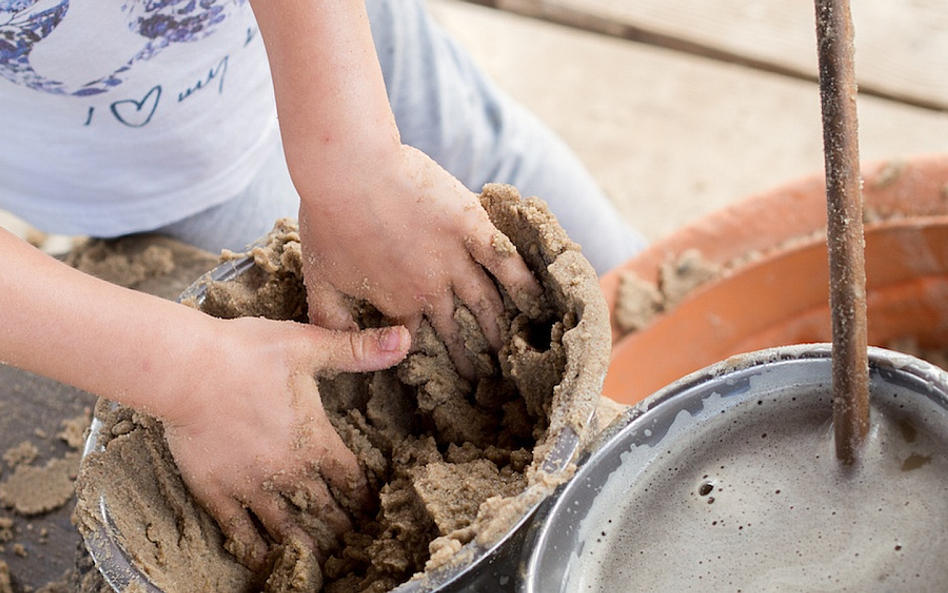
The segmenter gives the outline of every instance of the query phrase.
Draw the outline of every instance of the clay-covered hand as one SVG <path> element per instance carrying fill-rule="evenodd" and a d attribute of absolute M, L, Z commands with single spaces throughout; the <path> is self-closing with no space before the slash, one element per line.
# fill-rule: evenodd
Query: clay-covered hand
<path fill-rule="evenodd" d="M 287 165 L 301 199 L 300 222 L 311 322 L 339 330 L 353 327 L 344 294 L 368 300 L 392 321 L 416 328 L 425 313 L 447 345 L 462 374 L 473 375 L 473 366 L 466 360 L 453 313 L 455 296 L 471 310 L 490 344 L 499 348 L 500 334 L 496 319 L 503 305 L 491 274 L 513 295 L 525 291 L 539 297 L 540 289 L 522 260 L 496 230 L 473 194 L 421 151 L 402 145 L 387 93 L 364 2 L 313 2 L 309 0 L 251 1 L 257 22 L 266 45 Z"/>
<path fill-rule="evenodd" d="M 318 554 L 324 552 L 334 542 L 318 542 L 312 531 L 304 530 L 296 519 L 304 512 L 338 535 L 352 527 L 346 509 L 375 504 L 356 458 L 333 429 L 322 406 L 315 376 L 323 372 L 362 372 L 383 369 L 399 362 L 409 349 L 410 337 L 403 326 L 357 332 L 339 332 L 309 325 L 250 318 L 221 321 L 215 343 L 220 345 L 204 365 L 208 372 L 196 383 L 188 404 L 163 418 L 169 447 L 190 490 L 220 524 L 230 551 L 247 566 L 257 571 L 266 563 L 267 543 L 254 525 L 261 524 L 276 542 L 292 535 L 301 535 L 313 543 Z"/>
<path fill-rule="evenodd" d="M 393 154 L 361 172 L 346 188 L 333 188 L 333 195 L 304 196 L 300 211 L 300 226 L 304 258 L 304 275 L 308 291 L 310 321 L 337 330 L 355 328 L 345 295 L 369 301 L 392 322 L 407 326 L 414 334 L 424 314 L 445 343 L 460 372 L 470 378 L 474 367 L 464 354 L 464 346 L 454 314 L 456 298 L 473 313 L 489 344 L 495 349 L 500 347 L 501 336 L 498 321 L 504 307 L 495 279 L 519 302 L 521 298 L 540 296 L 539 285 L 510 241 L 494 226 L 475 195 L 422 152 L 404 145 Z"/>

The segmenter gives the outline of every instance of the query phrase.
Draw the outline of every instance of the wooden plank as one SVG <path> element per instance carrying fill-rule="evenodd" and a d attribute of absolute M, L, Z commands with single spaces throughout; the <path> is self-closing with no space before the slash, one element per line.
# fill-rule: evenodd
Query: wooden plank
<path fill-rule="evenodd" d="M 823 169 L 818 88 L 812 83 L 556 25 L 455 0 L 429 0 L 436 17 L 500 86 L 544 120 L 573 147 L 614 201 L 623 216 L 652 240 L 733 201 Z M 863 96 L 859 101 L 861 152 L 866 161 L 948 150 L 948 115 Z"/>
<path fill-rule="evenodd" d="M 645 42 L 811 79 L 816 77 L 815 26 L 813 3 L 805 0 L 491 0 L 493 6 Z M 852 5 L 856 34 L 857 75 L 863 92 L 933 109 L 948 110 L 948 3 L 943 0 L 860 0 Z"/>

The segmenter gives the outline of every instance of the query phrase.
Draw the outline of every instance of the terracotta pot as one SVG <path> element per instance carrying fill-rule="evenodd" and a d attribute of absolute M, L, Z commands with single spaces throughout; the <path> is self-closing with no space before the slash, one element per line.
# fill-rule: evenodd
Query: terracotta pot
<path fill-rule="evenodd" d="M 815 175 L 750 198 L 708 216 L 657 242 L 600 281 L 613 315 L 613 354 L 603 393 L 621 403 L 631 404 L 689 373 L 739 353 L 783 345 L 831 340 L 828 300 L 828 258 L 825 243 L 826 206 L 823 175 Z M 948 347 L 948 155 L 934 155 L 872 164 L 863 166 L 865 211 L 868 330 L 869 344 L 883 346 L 896 339 L 911 337 L 924 348 Z M 643 329 L 622 336 L 614 315 L 621 276 L 630 272 L 647 282 L 658 283 L 661 265 L 690 249 L 699 249 L 703 260 L 724 267 L 725 273 L 691 291 L 677 306 L 658 315 Z"/>

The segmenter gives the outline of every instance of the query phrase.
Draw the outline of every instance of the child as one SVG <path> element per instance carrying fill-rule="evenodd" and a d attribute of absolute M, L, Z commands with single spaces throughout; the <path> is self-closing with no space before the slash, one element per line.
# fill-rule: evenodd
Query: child
<path fill-rule="evenodd" d="M 259 568 L 266 550 L 251 514 L 279 541 L 289 530 L 280 490 L 301 485 L 324 501 L 328 520 L 343 532 L 349 520 L 329 494 L 327 484 L 354 501 L 367 501 L 364 476 L 325 418 L 313 376 L 320 370 L 368 371 L 392 366 L 407 353 L 411 333 L 425 315 L 445 342 L 462 372 L 472 372 L 462 355 L 453 314 L 455 296 L 475 314 L 488 340 L 497 347 L 500 337 L 495 320 L 501 305 L 494 278 L 512 294 L 540 290 L 519 255 L 502 256 L 493 247 L 496 230 L 470 190 L 490 181 L 513 183 L 524 193 L 542 196 L 599 271 L 606 271 L 641 246 L 565 147 L 533 118 L 493 88 L 427 16 L 422 0 L 249 0 L 212 0 L 140 0 L 124 4 L 94 0 L 22 0 L 0 9 L 11 14 L 0 37 L 0 114 L 7 140 L 0 147 L 0 205 L 47 231 L 105 237 L 155 230 L 207 249 L 239 248 L 266 232 L 278 216 L 299 216 L 311 321 L 309 326 L 256 319 L 218 320 L 179 305 L 107 284 L 65 267 L 0 229 L 0 311 L 0 360 L 143 410 L 163 420 L 169 445 L 189 487 L 219 522 L 245 564 Z M 342 302 L 345 295 L 368 299 L 395 324 L 387 329 L 357 331 Z"/>

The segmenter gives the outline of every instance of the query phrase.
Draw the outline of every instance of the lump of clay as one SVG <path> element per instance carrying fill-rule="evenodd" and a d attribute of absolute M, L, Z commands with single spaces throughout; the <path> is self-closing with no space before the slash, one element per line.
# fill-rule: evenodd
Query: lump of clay
<path fill-rule="evenodd" d="M 662 313 L 674 309 L 697 288 L 718 278 L 722 273 L 721 267 L 704 259 L 700 251 L 696 249 L 688 249 L 677 256 L 668 258 L 659 269 L 658 285 L 643 280 L 631 271 L 625 271 L 620 274 L 615 311 L 615 320 L 622 333 L 634 332 L 643 329 Z"/>
<path fill-rule="evenodd" d="M 530 509 L 570 475 L 572 448 L 563 453 L 555 446 L 564 435 L 583 438 L 596 431 L 591 422 L 610 354 L 609 316 L 594 271 L 543 204 L 537 198 L 523 199 L 510 186 L 488 185 L 480 200 L 503 235 L 494 242 L 499 252 L 519 251 L 545 290 L 542 302 L 520 302 L 504 293 L 503 348 L 495 355 L 489 353 L 472 314 L 461 305 L 455 312 L 480 378 L 472 382 L 459 376 L 444 345 L 426 322 L 421 325 L 408 357 L 391 370 L 319 378 L 319 391 L 335 428 L 357 456 L 379 498 L 379 511 L 370 517 L 355 517 L 355 530 L 343 536 L 343 545 L 319 567 L 305 546 L 273 546 L 271 575 L 251 575 L 225 551 L 225 542 L 211 519 L 190 497 L 163 442 L 160 422 L 103 401 L 96 413 L 102 422 L 98 451 L 86 459 L 78 482 L 80 527 L 88 538 L 101 531 L 98 499 L 105 498 L 122 547 L 155 585 L 165 592 L 204 590 L 252 591 L 384 591 L 456 563 L 470 562 L 472 551 L 496 542 Z M 189 303 L 222 318 L 251 315 L 304 322 L 307 318 L 298 233 L 294 221 L 284 220 L 246 255 L 255 264 L 232 281 L 208 281 L 202 295 Z M 365 303 L 353 303 L 354 313 L 365 327 L 382 323 L 379 313 Z"/>

